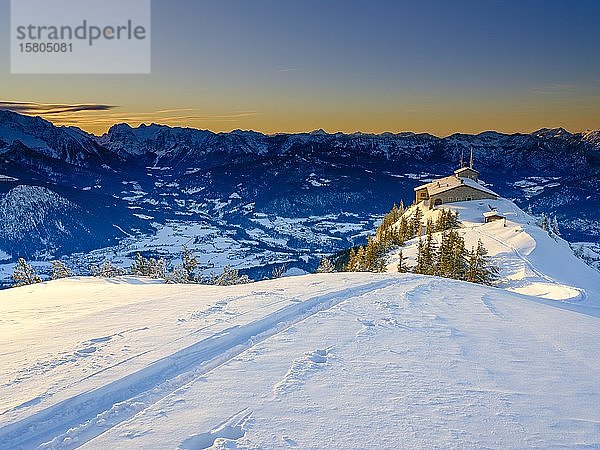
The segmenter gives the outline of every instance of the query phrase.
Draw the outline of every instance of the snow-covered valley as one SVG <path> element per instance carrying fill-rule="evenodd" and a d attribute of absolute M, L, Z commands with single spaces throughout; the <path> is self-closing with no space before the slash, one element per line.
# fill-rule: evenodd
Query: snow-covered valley
<path fill-rule="evenodd" d="M 20 256 L 34 264 L 45 278 L 49 275 L 50 260 L 61 259 L 80 276 L 90 274 L 90 265 L 100 265 L 106 260 L 126 268 L 139 250 L 147 257 L 161 257 L 175 266 L 185 243 L 199 256 L 204 277 L 230 264 L 255 280 L 270 276 L 273 269 L 284 264 L 295 271 L 314 271 L 321 257 L 364 243 L 375 224 L 395 203 L 412 201 L 414 186 L 452 171 L 465 151 L 473 147 L 476 166 L 490 188 L 536 216 L 544 214 L 558 221 L 563 236 L 571 242 L 582 242 L 589 248 L 598 245 L 600 233 L 599 217 L 600 165 L 597 132 L 571 134 L 561 129 L 543 129 L 533 133 L 508 135 L 489 131 L 475 135 L 457 134 L 441 138 L 426 134 L 305 133 L 268 135 L 252 132 L 213 133 L 209 131 L 156 125 L 133 127 L 118 123 L 102 137 L 95 137 L 73 127 L 58 127 L 45 120 L 0 110 L 0 287 L 8 287 L 14 264 Z"/>

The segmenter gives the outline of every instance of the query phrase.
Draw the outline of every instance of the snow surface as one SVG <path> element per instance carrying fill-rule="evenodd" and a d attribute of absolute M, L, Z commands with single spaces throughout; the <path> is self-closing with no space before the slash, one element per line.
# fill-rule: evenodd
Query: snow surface
<path fill-rule="evenodd" d="M 209 448 L 449 448 L 600 447 L 600 313 L 582 306 L 542 300 L 487 287 L 433 277 L 393 274 L 324 274 L 291 277 L 232 287 L 163 285 L 133 278 L 109 279 L 73 278 L 0 292 L 1 341 L 0 448 Z"/>
<path fill-rule="evenodd" d="M 467 247 L 481 239 L 501 268 L 499 287 L 488 287 L 442 278 L 396 273 L 393 253 L 387 274 L 345 273 L 294 276 L 237 286 L 168 285 L 128 276 L 112 279 L 72 278 L 0 291 L 0 448 L 181 449 L 230 448 L 600 448 L 600 273 L 576 258 L 566 242 L 539 229 L 534 220 L 508 200 L 462 202 L 446 206 L 458 211 Z M 508 219 L 483 225 L 483 213 L 493 208 Z M 413 259 L 415 240 L 403 250 Z M 434 217 L 440 210 L 431 210 L 425 216 Z"/>

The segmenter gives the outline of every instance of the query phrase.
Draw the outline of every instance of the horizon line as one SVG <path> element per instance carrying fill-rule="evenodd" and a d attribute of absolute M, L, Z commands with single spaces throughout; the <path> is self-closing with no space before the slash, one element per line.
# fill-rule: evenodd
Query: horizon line
<path fill-rule="evenodd" d="M 176 128 L 210 132 L 216 135 L 221 134 L 228 134 L 236 132 L 244 132 L 261 134 L 265 136 L 322 134 L 331 135 L 368 135 L 375 136 L 408 134 L 417 135 L 428 135 L 439 139 L 443 139 L 457 135 L 463 135 L 476 136 L 487 133 L 493 133 L 505 135 L 530 135 L 540 131 L 561 130 L 573 135 L 600 132 L 600 129 L 588 129 L 573 132 L 562 126 L 544 127 L 525 132 L 521 131 L 508 132 L 491 129 L 487 129 L 477 132 L 473 132 L 455 131 L 448 134 L 440 135 L 427 131 L 384 131 L 380 132 L 364 131 L 357 130 L 352 132 L 336 131 L 327 131 L 322 127 L 310 130 L 302 131 L 283 131 L 267 132 L 254 129 L 249 129 L 235 128 L 228 131 L 215 131 L 208 128 L 198 128 L 193 126 L 177 125 L 168 125 L 163 123 L 142 121 L 137 125 L 132 125 L 126 121 L 118 121 L 109 126 L 106 131 L 100 134 L 86 130 L 77 124 L 57 123 L 52 120 L 39 114 L 28 114 L 8 108 L 0 108 L 0 112 L 6 111 L 21 116 L 41 119 L 49 123 L 58 128 L 76 128 L 85 133 L 97 137 L 101 137 L 109 132 L 111 128 L 121 125 L 126 125 L 133 129 L 144 127 L 156 126 L 174 129 Z"/>

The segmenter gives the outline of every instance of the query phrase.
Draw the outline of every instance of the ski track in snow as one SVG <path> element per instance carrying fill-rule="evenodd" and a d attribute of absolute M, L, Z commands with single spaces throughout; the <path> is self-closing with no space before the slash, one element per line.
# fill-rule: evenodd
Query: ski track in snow
<path fill-rule="evenodd" d="M 299 302 L 295 302 L 248 324 L 232 327 L 159 360 L 144 368 L 96 389 L 71 397 L 21 420 L 0 429 L 0 448 L 75 448 L 136 415 L 166 396 L 271 336 L 296 323 L 351 298 L 356 297 L 397 284 L 397 280 L 390 279 L 368 283 L 318 296 Z M 314 363 L 327 356 L 315 352 L 311 357 Z M 57 436 L 50 441 L 46 441 L 49 434 Z"/>

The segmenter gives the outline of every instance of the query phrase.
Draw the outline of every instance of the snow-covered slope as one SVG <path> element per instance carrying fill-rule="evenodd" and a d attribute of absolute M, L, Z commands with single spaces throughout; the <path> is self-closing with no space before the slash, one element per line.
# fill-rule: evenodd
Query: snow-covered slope
<path fill-rule="evenodd" d="M 433 277 L 393 274 L 327 274 L 301 276 L 231 287 L 159 285 L 133 279 L 69 279 L 0 292 L 0 334 L 2 383 L 0 387 L 0 448 L 173 448 L 503 448 L 596 447 L 600 445 L 600 317 L 578 305 L 537 299 L 497 289 Z"/>
<path fill-rule="evenodd" d="M 536 219 L 521 210 L 511 201 L 501 198 L 497 200 L 487 200 L 453 203 L 431 210 L 422 204 L 417 205 L 424 213 L 424 223 L 430 218 L 435 221 L 441 209 L 445 208 L 458 212 L 461 227 L 458 231 L 465 240 L 465 244 L 468 250 L 477 245 L 477 241 L 481 240 L 500 271 L 499 287 L 515 292 L 549 299 L 562 300 L 593 306 L 600 306 L 600 273 L 575 256 L 568 242 L 553 234 L 552 235 L 538 227 Z M 403 256 L 408 257 L 409 264 L 414 264 L 416 256 L 418 239 L 414 239 L 403 249 Z M 483 213 L 493 209 L 507 219 L 484 224 Z M 398 255 L 395 251 L 389 258 L 388 271 L 397 271 Z M 407 217 L 412 217 L 416 209 L 414 205 L 406 213 Z M 439 242 L 441 233 L 435 233 L 436 242 Z"/>

